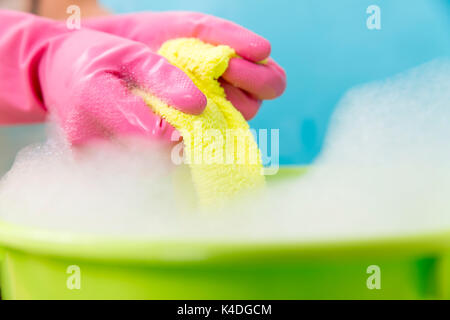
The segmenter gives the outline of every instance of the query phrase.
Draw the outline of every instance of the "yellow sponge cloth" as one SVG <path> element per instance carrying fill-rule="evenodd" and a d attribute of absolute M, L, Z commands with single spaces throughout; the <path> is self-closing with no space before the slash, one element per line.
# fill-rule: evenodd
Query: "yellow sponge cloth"
<path fill-rule="evenodd" d="M 171 63 L 184 71 L 205 95 L 208 101 L 205 111 L 200 115 L 189 115 L 169 106 L 154 96 L 141 91 L 137 92 L 154 112 L 162 117 L 179 131 L 183 138 L 185 162 L 189 164 L 191 168 L 192 177 L 200 205 L 205 206 L 216 205 L 231 198 L 244 191 L 264 186 L 264 179 L 260 153 L 251 131 L 246 121 L 241 114 L 227 99 L 224 91 L 217 79 L 226 71 L 230 59 L 236 56 L 234 50 L 227 46 L 213 46 L 196 39 L 186 38 L 167 41 L 158 52 Z"/>

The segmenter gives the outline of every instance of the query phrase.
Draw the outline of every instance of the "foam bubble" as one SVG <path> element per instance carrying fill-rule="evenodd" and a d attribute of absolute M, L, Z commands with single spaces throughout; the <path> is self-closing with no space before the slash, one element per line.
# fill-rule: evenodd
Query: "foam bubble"
<path fill-rule="evenodd" d="M 181 238 L 235 241 L 305 241 L 424 233 L 450 229 L 450 85 L 450 60 L 437 60 L 387 80 L 369 84 L 351 90 L 341 101 L 333 118 L 323 152 L 305 176 L 269 187 L 265 192 L 232 204 L 226 209 L 216 212 L 197 212 L 192 205 L 193 191 L 187 168 L 174 169 L 165 150 L 139 141 L 96 147 L 75 154 L 57 140 L 29 147 L 18 155 L 14 167 L 2 181 L 0 187 L 0 218 L 10 222 L 53 229 L 114 235 L 142 236 L 159 240 Z"/>

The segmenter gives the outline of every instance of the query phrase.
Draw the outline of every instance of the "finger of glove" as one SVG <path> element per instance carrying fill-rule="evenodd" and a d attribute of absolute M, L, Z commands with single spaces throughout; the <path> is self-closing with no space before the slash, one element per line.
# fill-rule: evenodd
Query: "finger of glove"
<path fill-rule="evenodd" d="M 222 79 L 220 82 L 225 91 L 227 98 L 233 105 L 237 110 L 239 110 L 246 120 L 248 121 L 254 118 L 261 107 L 262 101 L 255 98 L 238 88 L 234 86 Z"/>
<path fill-rule="evenodd" d="M 202 113 L 207 104 L 207 100 L 205 96 L 195 85 L 192 81 L 182 70 L 171 64 L 162 56 L 152 53 L 147 47 L 140 52 L 136 52 L 136 56 L 129 62 L 125 64 L 124 71 L 121 76 L 124 79 L 130 84 L 141 88 L 158 97 L 169 105 L 185 113 L 197 115 Z"/>
<path fill-rule="evenodd" d="M 198 13 L 184 12 L 175 12 L 171 13 L 165 13 L 164 21 L 171 21 L 167 26 L 168 34 L 172 37 L 195 37 L 201 40 L 214 45 L 227 45 L 233 48 L 239 56 L 254 62 L 265 60 L 270 56 L 271 50 L 271 46 L 270 42 L 261 36 L 239 25 L 227 20 L 212 16 Z"/>
<path fill-rule="evenodd" d="M 235 86 L 250 93 L 256 97 L 257 99 L 266 100 L 274 99 L 282 95 L 286 88 L 287 83 L 286 79 L 286 75 L 283 69 L 270 58 L 266 64 L 256 64 L 246 60 L 238 58 L 235 58 L 230 60 L 229 66 L 223 76 L 224 79 Z"/>
<path fill-rule="evenodd" d="M 75 145 L 83 144 L 89 140 L 100 139 L 110 139 L 119 136 L 143 136 L 153 140 L 169 142 L 175 129 L 163 119 L 152 112 L 150 107 L 146 105 L 142 99 L 132 94 L 129 90 L 125 81 L 110 74 L 103 74 L 96 77 L 88 84 L 83 86 L 83 90 L 77 93 L 72 97 L 73 105 L 67 107 L 63 113 L 59 112 L 59 115 L 62 122 L 62 126 L 70 142 Z"/>

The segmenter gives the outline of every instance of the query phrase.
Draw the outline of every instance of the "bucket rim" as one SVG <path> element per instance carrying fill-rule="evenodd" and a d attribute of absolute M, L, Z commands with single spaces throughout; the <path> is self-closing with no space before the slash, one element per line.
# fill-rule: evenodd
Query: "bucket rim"
<path fill-rule="evenodd" d="M 88 234 L 53 230 L 28 226 L 24 226 L 0 220 L 0 262 L 3 249 L 41 256 L 63 259 L 77 259 L 93 261 L 113 261 L 119 263 L 156 263 L 219 262 L 217 263 L 231 262 L 266 261 L 276 259 L 303 259 L 307 258 L 330 259 L 348 256 L 398 255 L 399 253 L 411 255 L 424 254 L 439 254 L 450 251 L 450 230 L 417 234 L 408 234 L 361 238 L 341 238 L 333 240 L 309 241 L 302 240 L 294 241 L 251 241 L 213 240 L 206 242 L 206 239 L 190 240 L 175 239 L 171 240 L 157 240 L 153 238 Z M 293 166 L 282 166 L 276 175 L 267 178 L 272 183 L 305 175 L 312 166 L 291 165 Z"/>
<path fill-rule="evenodd" d="M 292 260 L 309 258 L 322 259 L 329 259 L 353 256 L 387 256 L 429 254 L 441 254 L 450 250 L 450 230 L 437 233 L 433 233 L 360 239 L 345 239 L 308 242 L 302 241 L 252 242 L 215 240 L 207 242 L 203 240 L 172 240 L 168 241 L 151 239 L 83 234 L 49 230 L 17 225 L 0 221 L 0 249 L 62 259 L 74 259 L 94 261 L 111 261 L 128 263 L 132 262 L 143 263 L 159 263 L 216 262 L 220 263 L 228 262 L 266 261 L 276 259 Z"/>

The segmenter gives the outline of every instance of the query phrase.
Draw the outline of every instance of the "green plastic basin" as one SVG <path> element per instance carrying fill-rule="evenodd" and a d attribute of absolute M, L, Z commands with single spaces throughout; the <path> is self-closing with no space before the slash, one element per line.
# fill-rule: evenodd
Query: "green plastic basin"
<path fill-rule="evenodd" d="M 62 233 L 0 223 L 1 288 L 3 299 L 245 299 L 450 299 L 450 233 L 399 238 L 342 242 L 304 243 L 260 243 L 256 244 L 228 243 L 151 242 L 142 240 L 122 239 Z M 302 173 L 304 169 L 286 168 L 271 182 Z M 367 270 L 371 266 L 377 266 L 376 280 L 380 287 L 375 289 L 367 284 L 374 275 Z"/>

